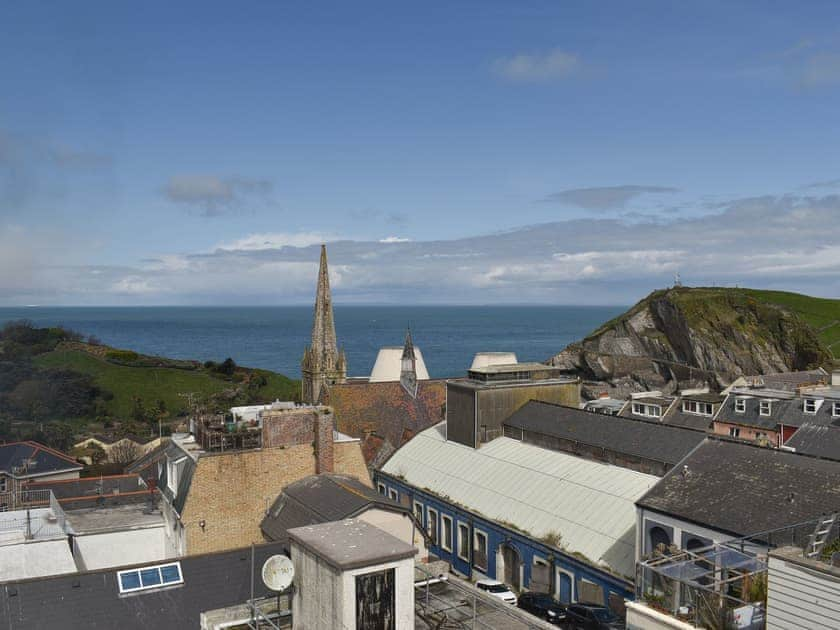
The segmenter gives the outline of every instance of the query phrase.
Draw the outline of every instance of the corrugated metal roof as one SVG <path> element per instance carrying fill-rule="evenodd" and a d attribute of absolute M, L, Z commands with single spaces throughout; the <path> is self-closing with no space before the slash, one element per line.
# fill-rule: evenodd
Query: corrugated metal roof
<path fill-rule="evenodd" d="M 538 539 L 552 532 L 560 532 L 564 550 L 582 554 L 592 562 L 608 565 L 614 572 L 627 576 L 634 575 L 634 533 L 636 520 L 634 502 L 658 481 L 659 477 L 526 444 L 504 437 L 495 439 L 476 450 L 444 439 L 445 422 L 419 434 L 396 452 L 382 469 L 386 473 L 404 478 L 407 483 L 433 492 L 493 520 L 506 522 Z"/>

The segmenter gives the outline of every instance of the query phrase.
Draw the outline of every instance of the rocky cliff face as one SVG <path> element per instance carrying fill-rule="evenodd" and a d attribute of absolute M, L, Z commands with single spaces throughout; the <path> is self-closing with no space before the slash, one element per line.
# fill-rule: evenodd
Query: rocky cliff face
<path fill-rule="evenodd" d="M 657 389 L 669 392 L 678 388 L 708 384 L 714 387 L 727 384 L 740 375 L 769 373 L 805 369 L 828 363 L 830 354 L 818 339 L 816 332 L 797 315 L 779 306 L 758 301 L 735 289 L 709 289 L 680 287 L 652 293 L 622 315 L 607 323 L 581 341 L 570 345 L 548 361 L 553 365 L 563 366 L 578 373 L 585 380 L 584 393 L 592 397 L 604 391 L 621 397 L 632 391 Z"/>

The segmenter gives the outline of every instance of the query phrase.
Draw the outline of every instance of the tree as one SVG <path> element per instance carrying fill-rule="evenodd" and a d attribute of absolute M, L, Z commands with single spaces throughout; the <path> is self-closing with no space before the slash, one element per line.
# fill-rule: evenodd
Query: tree
<path fill-rule="evenodd" d="M 136 443 L 126 438 L 117 442 L 110 448 L 109 455 L 110 461 L 114 463 L 127 464 L 132 462 L 140 456 L 140 449 Z"/>

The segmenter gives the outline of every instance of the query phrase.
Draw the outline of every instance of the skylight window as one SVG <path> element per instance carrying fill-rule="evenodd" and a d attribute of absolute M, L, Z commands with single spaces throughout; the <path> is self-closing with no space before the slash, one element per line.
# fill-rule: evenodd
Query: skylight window
<path fill-rule="evenodd" d="M 166 564 L 121 571 L 117 573 L 119 590 L 121 594 L 141 591 L 184 583 L 179 562 Z"/>

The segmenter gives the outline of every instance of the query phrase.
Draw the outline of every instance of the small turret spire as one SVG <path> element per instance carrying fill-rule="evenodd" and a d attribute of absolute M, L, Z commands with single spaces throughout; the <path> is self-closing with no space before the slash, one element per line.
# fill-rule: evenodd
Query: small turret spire
<path fill-rule="evenodd" d="M 407 329 L 401 361 L 401 367 L 400 382 L 402 386 L 412 397 L 416 397 L 418 388 L 416 366 L 416 356 L 410 329 L 410 324 Z"/>

